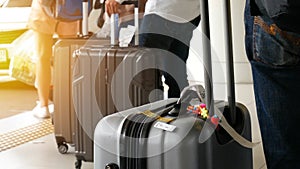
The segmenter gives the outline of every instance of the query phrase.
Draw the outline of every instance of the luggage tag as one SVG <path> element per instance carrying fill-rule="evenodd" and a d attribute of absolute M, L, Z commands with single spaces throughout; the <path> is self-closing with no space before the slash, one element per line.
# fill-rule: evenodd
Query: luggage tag
<path fill-rule="evenodd" d="M 154 127 L 160 129 L 167 131 L 172 132 L 175 130 L 176 126 L 165 123 L 159 121 L 155 123 Z"/>
<path fill-rule="evenodd" d="M 117 14 L 112 14 L 110 18 L 111 36 L 111 45 L 113 46 L 118 45 L 119 35 L 118 31 L 119 15 Z M 134 9 L 134 26 L 132 27 L 127 27 L 128 31 L 129 29 L 130 35 L 132 32 L 135 36 L 134 42 L 137 47 L 139 43 L 139 27 L 138 29 L 139 21 L 139 16 L 138 9 L 136 6 Z M 126 43 L 124 43 L 120 45 L 124 45 L 124 47 L 126 47 Z M 125 39 L 130 39 L 128 38 L 127 38 Z"/>
<path fill-rule="evenodd" d="M 121 28 L 120 30 L 119 37 L 119 46 L 122 47 L 128 47 L 130 42 L 131 42 L 131 40 L 133 37 L 135 33 L 136 28 L 134 27 L 136 26 L 129 25 L 125 28 Z"/>

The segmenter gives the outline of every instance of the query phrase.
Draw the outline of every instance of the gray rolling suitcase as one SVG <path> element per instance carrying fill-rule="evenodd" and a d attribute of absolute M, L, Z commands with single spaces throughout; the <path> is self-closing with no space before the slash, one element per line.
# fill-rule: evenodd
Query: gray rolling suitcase
<path fill-rule="evenodd" d="M 94 139 L 94 169 L 100 169 L 104 168 L 117 169 L 180 169 L 186 168 L 193 169 L 206 169 L 210 168 L 217 169 L 221 169 L 225 168 L 232 169 L 252 169 L 252 150 L 244 147 L 237 143 L 220 125 L 216 128 L 214 124 L 209 121 L 205 120 L 194 114 L 187 111 L 186 103 L 178 105 L 176 99 L 167 99 L 169 100 L 158 101 L 153 103 L 119 112 L 115 114 L 104 117 L 98 124 L 95 130 Z M 249 113 L 246 107 L 237 103 L 237 122 L 233 127 L 240 135 L 250 140 L 251 138 L 251 127 Z M 229 112 L 226 103 L 222 101 L 215 101 L 215 107 L 224 111 L 224 116 L 228 117 Z"/>
<path fill-rule="evenodd" d="M 55 44 L 53 48 L 54 57 L 53 68 L 53 93 L 54 113 L 53 117 L 54 131 L 55 137 L 59 152 L 63 154 L 68 151 L 68 144 L 72 144 L 74 143 L 73 139 L 74 135 L 74 108 L 72 102 L 71 89 L 71 73 L 73 65 L 72 53 L 77 49 L 86 43 L 86 39 L 59 39 Z"/>
<path fill-rule="evenodd" d="M 74 64 L 73 52 L 83 46 L 88 42 L 97 44 L 105 44 L 109 43 L 109 40 L 103 39 L 97 39 L 90 40 L 86 38 L 67 38 L 63 39 L 58 39 L 53 48 L 53 87 L 54 85 L 53 93 L 54 113 L 53 117 L 54 131 L 56 142 L 58 147 L 58 151 L 63 154 L 68 152 L 68 145 L 74 145 L 74 116 L 75 116 L 73 103 L 72 98 L 72 72 Z"/>
<path fill-rule="evenodd" d="M 87 18 L 88 14 L 86 14 L 82 21 L 82 25 L 81 29 L 80 36 L 71 38 L 58 38 L 53 46 L 53 94 L 54 112 L 53 116 L 52 121 L 54 125 L 54 131 L 56 142 L 58 147 L 58 151 L 63 154 L 67 153 L 68 149 L 68 145 L 74 145 L 75 133 L 75 115 L 73 103 L 72 98 L 72 72 L 74 65 L 74 60 L 73 55 L 74 51 L 85 45 L 98 44 L 109 44 L 109 39 L 100 39 L 92 38 L 88 31 L 88 27 Z M 88 2 L 84 0 L 83 2 L 83 7 L 87 7 L 84 4 Z M 89 10 L 83 10 L 87 12 Z"/>
<path fill-rule="evenodd" d="M 186 169 L 252 169 L 253 165 L 252 148 L 257 145 L 247 140 L 251 140 L 251 121 L 249 112 L 244 105 L 235 102 L 232 55 L 229 52 L 228 63 L 228 81 L 228 101 L 217 101 L 213 99 L 213 89 L 211 81 L 211 68 L 210 45 L 205 42 L 204 51 L 204 63 L 206 68 L 205 75 L 205 91 L 201 86 L 197 92 L 187 92 L 190 90 L 185 90 L 178 101 L 173 99 L 164 100 L 119 112 L 105 117 L 97 124 L 94 135 L 94 169 Z M 208 5 L 207 0 L 202 0 L 201 5 L 202 9 L 201 13 L 202 17 L 203 31 L 209 37 L 209 28 Z M 195 105 L 202 105 L 203 101 L 207 108 L 209 117 L 204 118 L 202 114 L 203 110 Z M 230 13 L 228 9 L 227 18 Z M 228 31 L 231 31 L 230 26 Z"/>

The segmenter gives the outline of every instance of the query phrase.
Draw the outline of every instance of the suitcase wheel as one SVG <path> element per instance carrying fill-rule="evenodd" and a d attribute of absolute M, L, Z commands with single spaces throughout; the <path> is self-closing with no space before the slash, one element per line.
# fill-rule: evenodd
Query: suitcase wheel
<path fill-rule="evenodd" d="M 81 169 L 82 163 L 82 161 L 81 160 L 77 160 L 75 163 L 75 169 Z"/>
<path fill-rule="evenodd" d="M 68 145 L 64 143 L 60 144 L 58 146 L 58 151 L 62 154 L 66 154 L 68 150 Z"/>
<path fill-rule="evenodd" d="M 109 165 L 108 163 L 105 167 L 105 169 L 119 169 L 119 166 L 117 164 L 111 163 Z"/>

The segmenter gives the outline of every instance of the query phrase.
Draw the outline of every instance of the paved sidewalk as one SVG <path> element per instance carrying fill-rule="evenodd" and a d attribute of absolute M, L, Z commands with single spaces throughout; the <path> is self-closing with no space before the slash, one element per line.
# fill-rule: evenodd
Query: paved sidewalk
<path fill-rule="evenodd" d="M 0 70 L 0 119 L 4 118 L 21 113 L 26 111 L 30 111 L 36 105 L 37 95 L 36 89 L 32 86 L 27 85 L 12 78 L 8 75 L 8 71 L 6 70 Z"/>

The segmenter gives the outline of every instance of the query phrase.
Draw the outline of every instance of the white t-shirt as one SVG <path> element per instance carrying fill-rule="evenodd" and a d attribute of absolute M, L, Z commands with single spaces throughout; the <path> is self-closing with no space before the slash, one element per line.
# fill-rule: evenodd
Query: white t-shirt
<path fill-rule="evenodd" d="M 156 14 L 164 18 L 174 22 L 182 23 L 190 21 L 200 15 L 200 0 L 148 0 L 146 4 L 145 10 L 145 14 L 144 15 L 152 14 Z M 125 1 L 126 0 L 116 0 L 116 1 L 121 3 Z"/>

